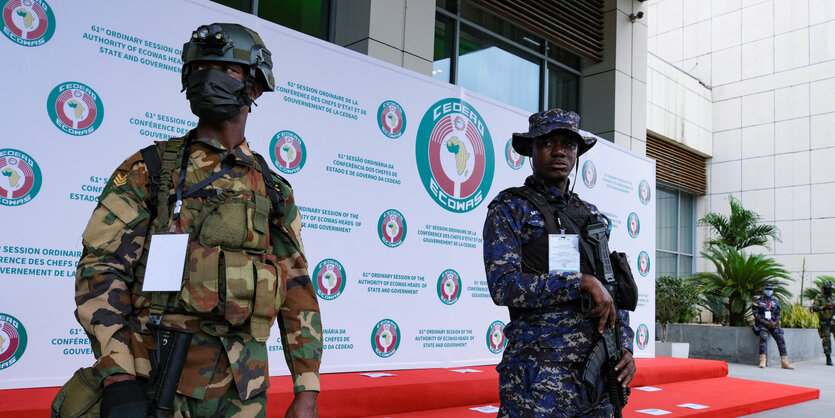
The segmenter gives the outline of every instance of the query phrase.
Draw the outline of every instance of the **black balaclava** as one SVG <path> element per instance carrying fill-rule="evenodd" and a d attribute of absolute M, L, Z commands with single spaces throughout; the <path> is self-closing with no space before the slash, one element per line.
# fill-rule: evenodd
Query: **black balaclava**
<path fill-rule="evenodd" d="M 220 71 L 213 69 L 208 69 L 197 72 L 193 72 L 188 77 L 187 83 L 186 96 L 189 101 L 192 112 L 201 119 L 216 122 L 230 119 L 238 115 L 244 105 L 250 106 L 252 102 L 246 90 L 246 84 Z"/>

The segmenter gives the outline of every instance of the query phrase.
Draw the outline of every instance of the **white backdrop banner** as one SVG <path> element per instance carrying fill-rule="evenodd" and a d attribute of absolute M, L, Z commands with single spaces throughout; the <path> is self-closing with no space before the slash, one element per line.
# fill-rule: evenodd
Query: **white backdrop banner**
<path fill-rule="evenodd" d="M 240 23 L 258 32 L 274 55 L 277 92 L 264 94 L 248 119 L 247 140 L 293 185 L 303 221 L 303 237 L 325 324 L 323 372 L 464 366 L 497 363 L 505 344 L 501 331 L 508 320 L 507 309 L 493 305 L 486 284 L 482 256 L 482 230 L 487 204 L 502 188 L 521 185 L 530 170 L 526 160 L 510 150 L 510 134 L 527 130 L 527 114 L 504 104 L 213 3 L 187 0 L 110 1 L 4 0 L 0 54 L 5 59 L 3 120 L 0 124 L 0 217 L 3 221 L 0 262 L 0 389 L 60 385 L 77 369 L 94 361 L 87 337 L 73 316 L 75 268 L 81 253 L 80 235 L 110 174 L 126 157 L 154 141 L 182 135 L 197 124 L 180 89 L 181 47 L 196 27 L 215 21 Z M 598 205 L 614 223 L 611 248 L 627 252 L 641 291 L 640 309 L 631 316 L 636 333 L 636 357 L 653 357 L 654 316 L 655 162 L 602 141 L 579 161 L 583 181 L 575 186 L 582 198 Z M 271 375 L 288 375 L 276 325 L 268 343 Z"/>

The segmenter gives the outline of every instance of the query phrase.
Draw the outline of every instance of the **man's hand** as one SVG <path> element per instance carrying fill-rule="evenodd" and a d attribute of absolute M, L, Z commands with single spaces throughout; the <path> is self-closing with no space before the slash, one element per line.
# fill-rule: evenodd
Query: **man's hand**
<path fill-rule="evenodd" d="M 582 274 L 580 285 L 580 290 L 589 293 L 592 297 L 595 303 L 594 308 L 585 314 L 585 318 L 600 318 L 598 326 L 598 332 L 602 333 L 608 322 L 608 327 L 614 327 L 616 312 L 613 301 L 607 290 L 603 286 L 601 282 L 594 276 L 589 274 Z"/>
<path fill-rule="evenodd" d="M 776 324 L 776 322 L 774 321 L 768 321 L 767 324 L 768 328 L 771 329 L 775 328 Z"/>
<path fill-rule="evenodd" d="M 635 362 L 631 352 L 623 347 L 622 349 L 622 357 L 615 367 L 615 371 L 619 372 L 617 380 L 620 382 L 622 387 L 626 388 L 634 377 L 636 371 Z"/>
<path fill-rule="evenodd" d="M 318 418 L 318 411 L 317 400 L 319 392 L 313 391 L 304 391 L 296 394 L 294 399 L 287 411 L 284 418 Z"/>

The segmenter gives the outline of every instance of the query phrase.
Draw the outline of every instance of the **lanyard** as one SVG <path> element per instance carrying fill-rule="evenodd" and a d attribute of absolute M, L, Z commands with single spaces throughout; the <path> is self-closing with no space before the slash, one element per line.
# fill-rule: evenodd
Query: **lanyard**
<path fill-rule="evenodd" d="M 221 169 L 211 175 L 207 178 L 194 185 L 187 190 L 183 191 L 185 187 L 185 180 L 188 163 L 190 156 L 190 142 L 185 147 L 180 173 L 176 190 L 176 199 L 173 216 L 174 222 L 172 222 L 171 230 L 173 231 L 175 223 L 178 220 L 183 199 L 187 198 L 230 171 L 234 165 L 234 160 L 231 158 L 224 159 L 221 163 Z"/>

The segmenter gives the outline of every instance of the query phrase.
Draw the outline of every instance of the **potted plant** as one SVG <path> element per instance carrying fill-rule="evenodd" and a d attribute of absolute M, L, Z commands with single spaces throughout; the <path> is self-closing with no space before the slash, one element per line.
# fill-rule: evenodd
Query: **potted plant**
<path fill-rule="evenodd" d="M 673 323 L 689 323 L 698 316 L 698 310 L 694 305 L 699 302 L 699 294 L 695 285 L 687 281 L 669 276 L 663 276 L 656 279 L 656 321 L 661 327 L 661 341 L 656 342 L 656 355 L 662 356 L 687 358 L 689 354 L 689 343 L 683 342 L 667 342 L 668 324 Z"/>

